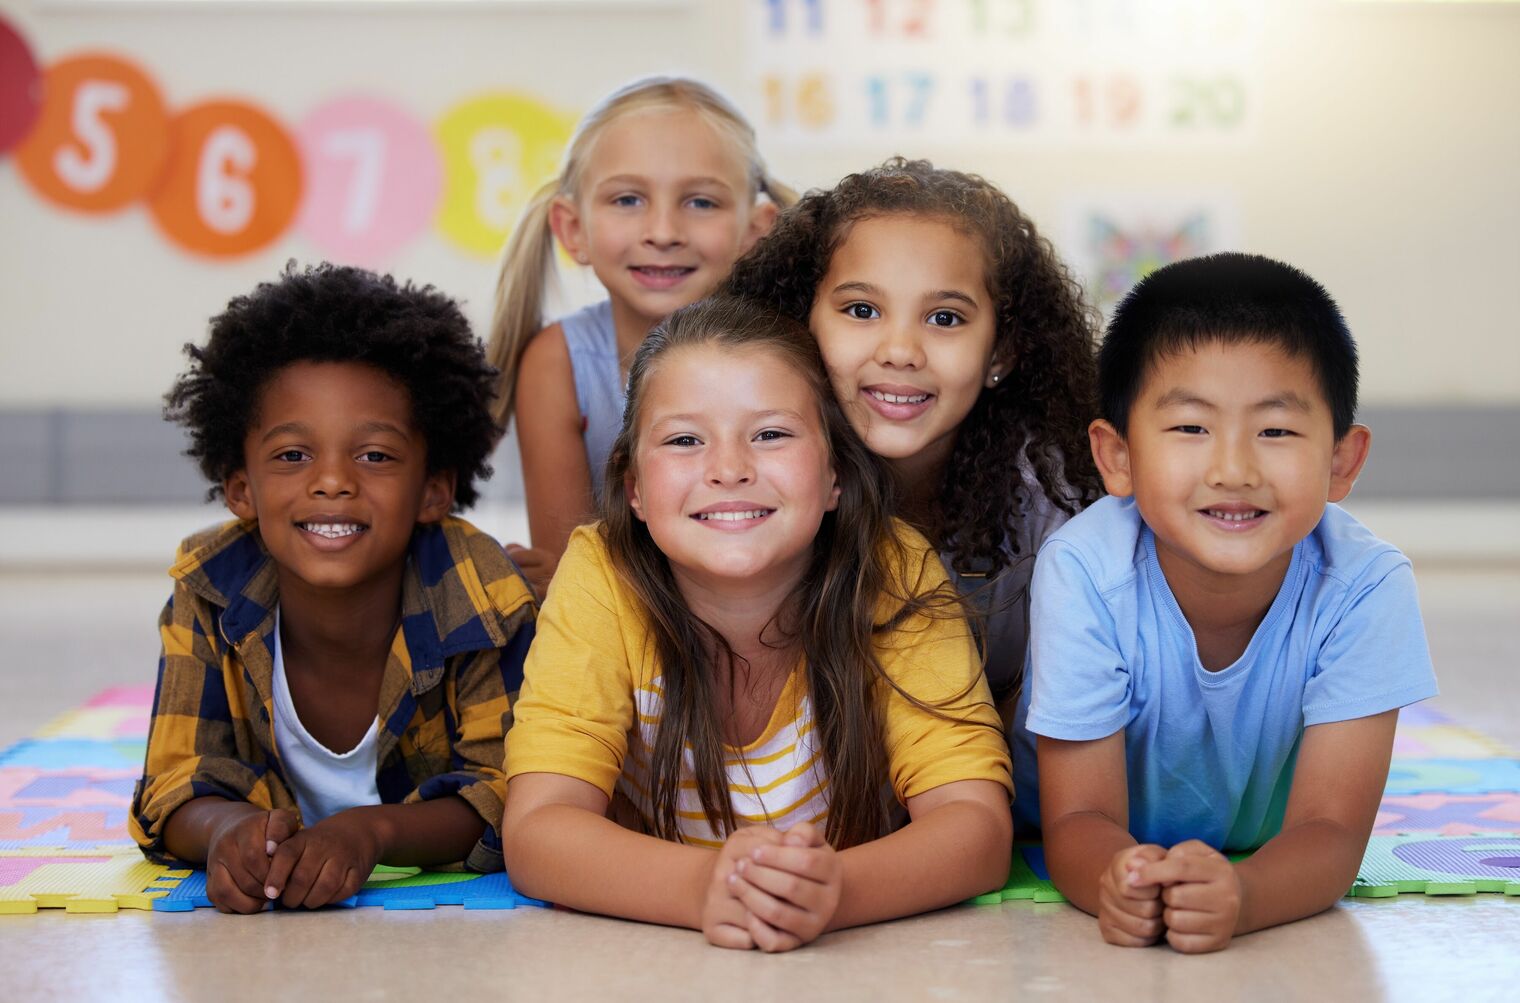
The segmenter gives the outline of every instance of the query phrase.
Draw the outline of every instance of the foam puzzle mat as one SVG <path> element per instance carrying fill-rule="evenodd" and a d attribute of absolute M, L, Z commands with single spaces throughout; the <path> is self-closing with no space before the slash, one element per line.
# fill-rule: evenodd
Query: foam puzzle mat
<path fill-rule="evenodd" d="M 37 735 L 0 752 L 0 915 L 58 908 L 71 913 L 113 912 L 124 909 L 179 913 L 209 907 L 203 871 L 175 869 L 145 861 L 126 835 L 126 815 L 144 754 L 153 688 L 119 686 L 40 728 Z M 1499 894 L 1520 899 L 1520 753 L 1422 704 L 1401 713 L 1387 789 L 1352 897 L 1379 898 L 1408 893 L 1431 895 Z M 397 910 L 431 909 L 442 906 L 492 910 L 545 905 L 514 890 L 507 875 L 420 871 L 412 868 L 378 868 L 359 894 L 342 905 Z M 1016 846 L 1005 887 L 971 901 L 983 905 L 1015 900 L 1057 904 L 1065 899 L 1051 882 L 1040 845 L 1022 842 Z"/>
<path fill-rule="evenodd" d="M 101 693 L 84 706 L 51 721 L 31 737 L 0 753 L 0 915 L 59 909 L 69 913 L 106 913 L 129 909 L 176 913 L 209 907 L 203 871 L 172 868 L 146 861 L 127 835 L 127 814 L 144 755 L 153 695 L 152 687 L 117 687 Z M 341 905 L 411 911 L 451 905 L 480 911 L 547 905 L 516 892 L 505 873 L 480 874 L 379 867 L 359 893 Z"/>

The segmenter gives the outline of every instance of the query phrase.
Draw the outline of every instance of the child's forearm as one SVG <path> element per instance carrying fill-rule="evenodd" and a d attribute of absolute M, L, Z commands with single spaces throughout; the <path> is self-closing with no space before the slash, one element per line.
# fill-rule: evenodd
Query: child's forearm
<path fill-rule="evenodd" d="M 1013 828 L 1008 811 L 973 801 L 956 800 L 943 804 L 883 838 L 842 851 L 843 885 L 839 905 L 826 929 L 833 930 L 921 913 L 954 904 L 1002 885 L 1008 877 Z"/>
<path fill-rule="evenodd" d="M 1119 852 L 1138 845 L 1133 836 L 1113 818 L 1099 812 L 1076 812 L 1056 818 L 1043 829 L 1045 859 L 1053 883 L 1070 902 L 1091 915 L 1098 915 L 1100 879 Z"/>
<path fill-rule="evenodd" d="M 1235 933 L 1247 933 L 1314 915 L 1334 905 L 1352 886 L 1365 851 L 1367 837 L 1330 820 L 1314 819 L 1282 831 L 1251 857 L 1234 865 L 1241 887 L 1241 906 Z"/>
<path fill-rule="evenodd" d="M 202 796 L 188 801 L 175 810 L 166 821 L 163 833 L 164 848 L 174 857 L 185 862 L 200 865 L 205 864 L 213 838 L 223 826 L 252 814 L 260 814 L 264 810 L 247 802 L 231 800 L 215 796 Z"/>
<path fill-rule="evenodd" d="M 716 856 L 716 851 L 670 842 L 628 830 L 609 819 L 572 805 L 551 802 L 514 817 L 504 835 L 513 882 L 521 892 L 580 910 L 672 926 L 702 929 L 702 906 Z"/>
<path fill-rule="evenodd" d="M 472 806 L 461 797 L 449 796 L 415 803 L 371 805 L 352 808 L 334 815 L 368 827 L 378 840 L 380 849 L 379 862 L 391 866 L 427 867 L 455 863 L 467 859 L 485 830 L 485 822 Z"/>

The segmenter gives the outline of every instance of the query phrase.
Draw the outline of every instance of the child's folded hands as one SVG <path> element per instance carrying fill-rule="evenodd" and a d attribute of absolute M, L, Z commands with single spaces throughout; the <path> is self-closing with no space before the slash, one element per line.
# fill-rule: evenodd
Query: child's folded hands
<path fill-rule="evenodd" d="M 231 819 L 216 830 L 207 846 L 206 867 L 207 896 L 218 910 L 227 913 L 253 913 L 261 911 L 267 904 L 265 886 L 273 855 L 278 846 L 298 831 L 299 826 L 295 814 L 285 809 L 263 811 L 252 809 Z"/>
<path fill-rule="evenodd" d="M 383 854 L 380 837 L 362 809 L 351 809 L 334 814 L 310 827 L 302 829 L 278 844 L 270 860 L 261 895 L 268 900 L 280 899 L 286 907 L 318 908 L 357 895 Z"/>
<path fill-rule="evenodd" d="M 815 939 L 826 929 L 840 903 L 843 875 L 838 853 L 828 844 L 820 828 L 804 821 L 786 832 L 781 840 L 760 842 L 735 862 L 734 871 L 727 880 L 734 896 L 752 916 L 750 927 L 755 946 L 767 951 L 791 950 Z"/>
<path fill-rule="evenodd" d="M 1190 840 L 1171 847 L 1164 860 L 1147 866 L 1140 872 L 1142 879 L 1162 886 L 1161 899 L 1165 907 L 1162 914 L 1168 943 L 1181 953 L 1202 953 L 1220 950 L 1229 945 L 1235 931 L 1242 905 L 1242 889 L 1234 864 L 1223 854 L 1199 840 Z"/>

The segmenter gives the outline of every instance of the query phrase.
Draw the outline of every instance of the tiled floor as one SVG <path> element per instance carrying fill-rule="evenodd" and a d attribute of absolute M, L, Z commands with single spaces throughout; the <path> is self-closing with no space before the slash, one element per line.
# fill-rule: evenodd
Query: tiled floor
<path fill-rule="evenodd" d="M 1021 903 L 947 910 L 930 916 L 836 934 L 790 956 L 768 957 L 709 949 L 697 934 L 557 911 L 386 913 L 376 910 L 231 918 L 209 913 L 70 916 L 59 913 L 0 917 L 0 999 L 152 999 L 461 998 L 819 998 L 983 999 L 1054 994 L 1133 1000 L 1457 998 L 1513 999 L 1520 983 L 1520 901 L 1489 896 L 1440 900 L 1409 896 L 1394 900 L 1348 901 L 1318 918 L 1243 938 L 1222 954 L 1187 959 L 1162 948 L 1130 952 L 1101 944 L 1092 921 L 1068 906 Z M 155 620 L 168 580 L 133 572 L 88 577 L 0 575 L 0 647 L 9 662 L 0 678 L 0 745 L 10 744 L 108 684 L 152 681 L 156 657 Z M 1520 567 L 1483 569 L 1423 568 L 1419 574 L 1427 626 L 1443 692 L 1438 705 L 1450 715 L 1519 747 Z"/>

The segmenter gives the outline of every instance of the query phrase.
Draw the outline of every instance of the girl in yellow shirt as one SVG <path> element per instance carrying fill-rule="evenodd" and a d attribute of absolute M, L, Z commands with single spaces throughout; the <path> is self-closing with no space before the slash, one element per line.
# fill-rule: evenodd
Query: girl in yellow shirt
<path fill-rule="evenodd" d="M 971 636 L 937 557 L 920 534 L 890 518 L 882 468 L 854 434 L 831 390 L 814 340 L 803 326 L 746 301 L 719 298 L 678 310 L 642 344 L 631 366 L 624 424 L 609 457 L 600 523 L 576 530 L 547 594 L 506 745 L 509 788 L 503 831 L 507 866 L 521 890 L 577 909 L 699 929 L 718 946 L 787 951 L 834 929 L 943 907 L 998 885 L 1007 875 L 1011 840 L 1009 759 Z"/>

